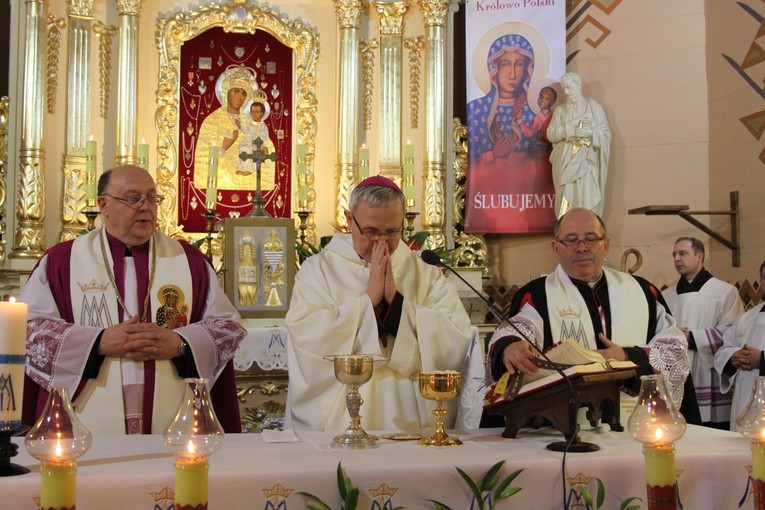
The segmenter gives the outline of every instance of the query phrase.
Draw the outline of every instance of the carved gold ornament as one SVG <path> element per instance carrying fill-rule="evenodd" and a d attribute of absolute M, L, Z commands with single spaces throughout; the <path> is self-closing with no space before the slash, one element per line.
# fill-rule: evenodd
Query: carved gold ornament
<path fill-rule="evenodd" d="M 316 65 L 319 53 L 318 31 L 299 19 L 293 19 L 267 6 L 248 4 L 246 0 L 235 0 L 225 5 L 211 4 L 189 12 L 181 12 L 158 20 L 158 48 L 160 56 L 157 95 L 158 108 L 154 117 L 158 133 L 157 149 L 158 153 L 157 184 L 158 193 L 167 197 L 158 210 L 158 221 L 163 231 L 171 235 L 181 234 L 182 230 L 177 222 L 178 212 L 178 127 L 180 55 L 181 45 L 212 27 L 221 27 L 228 32 L 247 34 L 260 30 L 265 30 L 294 51 L 294 106 L 297 129 L 295 140 L 301 140 L 306 147 L 308 202 L 308 209 L 313 210 L 315 201 L 313 163 L 315 155 L 316 117 Z M 310 237 L 314 237 L 315 226 L 313 218 L 309 218 Z"/>

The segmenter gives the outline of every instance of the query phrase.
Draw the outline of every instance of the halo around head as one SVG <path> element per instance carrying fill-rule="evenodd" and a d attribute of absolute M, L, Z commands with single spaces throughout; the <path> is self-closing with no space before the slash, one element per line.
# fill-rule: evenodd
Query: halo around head
<path fill-rule="evenodd" d="M 254 102 L 258 102 L 264 105 L 264 114 L 260 121 L 265 121 L 269 117 L 271 110 L 267 95 L 263 90 L 258 88 L 258 89 L 253 91 L 252 99 L 248 100 L 245 106 L 245 111 L 249 117 L 251 108 Z M 257 84 L 255 84 L 255 85 L 257 89 Z"/>
<path fill-rule="evenodd" d="M 251 97 L 258 88 L 256 80 L 258 74 L 251 68 L 240 65 L 231 65 L 223 71 L 217 79 L 215 89 L 216 95 L 221 105 L 227 105 L 228 93 L 231 88 L 240 88 L 246 91 L 248 97 Z"/>

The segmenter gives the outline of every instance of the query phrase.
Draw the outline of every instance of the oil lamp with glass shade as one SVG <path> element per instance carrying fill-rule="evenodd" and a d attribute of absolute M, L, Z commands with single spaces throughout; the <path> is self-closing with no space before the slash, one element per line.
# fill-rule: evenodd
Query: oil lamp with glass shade
<path fill-rule="evenodd" d="M 76 505 L 76 459 L 85 454 L 90 448 L 92 436 L 79 419 L 72 406 L 67 388 L 52 387 L 49 391 L 48 400 L 40 418 L 25 437 L 25 446 L 30 455 L 41 461 L 41 492 L 40 507 L 49 510 L 75 509 Z"/>
<path fill-rule="evenodd" d="M 175 417 L 164 433 L 165 446 L 175 455 L 175 510 L 182 510 L 207 508 L 208 498 L 208 457 L 215 453 L 223 445 L 224 431 L 217 418 L 210 400 L 206 379 L 198 378 L 186 378 L 185 383 L 185 392 Z"/>
<path fill-rule="evenodd" d="M 686 420 L 679 412 L 669 396 L 663 376 L 659 374 L 641 376 L 641 386 L 636 405 L 628 421 L 628 430 L 632 437 L 643 444 L 648 502 L 648 510 L 676 510 L 678 505 L 674 453 L 675 453 L 674 442 L 683 437 L 686 427 Z"/>
<path fill-rule="evenodd" d="M 751 476 L 753 481 L 754 503 L 755 510 L 765 510 L 765 377 L 757 376 L 754 380 L 751 395 L 747 405 L 736 420 L 737 428 L 740 433 L 751 440 L 752 466 Z"/>

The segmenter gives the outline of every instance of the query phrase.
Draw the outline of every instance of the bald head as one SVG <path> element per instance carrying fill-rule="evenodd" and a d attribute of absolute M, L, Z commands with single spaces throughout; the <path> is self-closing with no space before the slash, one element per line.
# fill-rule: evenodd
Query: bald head
<path fill-rule="evenodd" d="M 98 203 L 104 226 L 107 232 L 129 246 L 137 246 L 145 243 L 150 239 L 156 227 L 157 205 L 157 199 L 156 186 L 153 179 L 149 173 L 141 167 L 133 165 L 123 165 L 114 168 L 106 172 L 100 177 L 98 185 Z"/>

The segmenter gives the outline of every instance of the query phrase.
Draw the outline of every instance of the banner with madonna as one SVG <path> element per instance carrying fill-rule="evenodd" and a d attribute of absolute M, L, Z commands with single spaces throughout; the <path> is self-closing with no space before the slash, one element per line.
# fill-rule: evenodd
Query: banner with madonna
<path fill-rule="evenodd" d="M 468 149 L 467 193 L 465 208 L 465 231 L 471 233 L 526 233 L 551 231 L 555 221 L 552 171 L 549 159 L 552 147 L 545 135 L 555 103 L 563 100 L 554 86 L 565 72 L 565 0 L 531 0 L 524 2 L 466 2 L 467 115 Z"/>
<path fill-rule="evenodd" d="M 239 157 L 242 153 L 251 154 L 256 150 L 255 141 L 259 138 L 263 143 L 260 150 L 268 154 L 277 153 L 277 161 L 266 160 L 261 166 L 261 189 L 266 200 L 265 209 L 272 217 L 291 217 L 290 163 L 292 159 L 293 135 L 293 76 L 293 50 L 265 31 L 260 30 L 253 33 L 229 33 L 216 26 L 183 43 L 180 56 L 178 183 L 178 223 L 187 232 L 204 232 L 205 226 L 204 213 L 212 147 L 217 154 L 217 191 L 214 195 L 216 212 L 223 218 L 245 217 L 250 211 L 256 190 L 256 165 L 252 159 Z"/>

